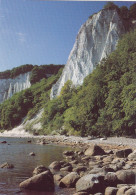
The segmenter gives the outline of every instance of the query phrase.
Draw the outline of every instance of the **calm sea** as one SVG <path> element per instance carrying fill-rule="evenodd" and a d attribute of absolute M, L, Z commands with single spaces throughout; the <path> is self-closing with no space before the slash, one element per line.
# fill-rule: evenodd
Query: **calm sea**
<path fill-rule="evenodd" d="M 13 195 L 17 194 L 22 195 L 51 195 L 62 194 L 60 195 L 71 194 L 67 190 L 63 191 L 65 190 L 59 189 L 56 185 L 56 192 L 52 193 L 42 192 L 34 192 L 30 191 L 24 192 L 18 192 L 20 191 L 19 187 L 19 183 L 28 178 L 32 176 L 32 173 L 35 167 L 39 165 L 43 165 L 48 166 L 52 161 L 61 160 L 62 160 L 62 152 L 65 150 L 69 149 L 71 148 L 67 147 L 52 145 L 41 145 L 32 143 L 28 143 L 29 138 L 5 138 L 0 137 L 0 142 L 6 139 L 7 143 L 5 144 L 0 143 L 0 165 L 5 162 L 11 163 L 15 166 L 14 167 L 13 169 L 4 169 L 0 168 L 0 195 Z M 29 156 L 29 152 L 33 152 L 37 155 L 35 156 Z"/>

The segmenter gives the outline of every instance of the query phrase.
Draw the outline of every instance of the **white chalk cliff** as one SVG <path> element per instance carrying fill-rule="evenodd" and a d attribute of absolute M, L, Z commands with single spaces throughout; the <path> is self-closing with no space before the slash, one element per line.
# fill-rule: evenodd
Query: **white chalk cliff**
<path fill-rule="evenodd" d="M 62 87 L 63 87 L 66 82 L 66 81 L 71 80 L 74 85 L 77 86 L 82 84 L 84 79 L 87 75 L 91 73 L 96 66 L 102 59 L 106 57 L 114 50 L 115 50 L 117 43 L 120 37 L 124 32 L 125 34 L 125 29 L 122 21 L 116 10 L 101 10 L 99 13 L 95 14 L 86 21 L 81 27 L 78 34 L 74 45 L 64 69 L 60 78 L 57 82 L 57 83 L 53 85 L 51 92 L 51 99 L 59 95 Z"/>
<path fill-rule="evenodd" d="M 26 72 L 28 73 L 21 74 L 13 79 L 9 78 L 10 79 L 0 79 L 0 103 L 9 98 L 12 97 L 13 94 L 21 91 L 30 87 L 31 86 L 30 81 L 30 72 Z"/>

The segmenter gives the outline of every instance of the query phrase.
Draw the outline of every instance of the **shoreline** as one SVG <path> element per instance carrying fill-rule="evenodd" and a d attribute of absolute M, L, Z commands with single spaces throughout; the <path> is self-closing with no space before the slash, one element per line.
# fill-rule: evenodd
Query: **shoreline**
<path fill-rule="evenodd" d="M 100 138 L 94 138 L 90 136 L 86 137 L 73 136 L 57 135 L 45 135 L 47 136 L 42 135 L 38 136 L 32 135 L 28 133 L 28 136 L 26 133 L 24 137 L 23 134 L 18 134 L 10 135 L 1 133 L 0 136 L 2 138 L 7 138 L 5 137 L 12 138 L 24 138 L 33 139 L 34 143 L 39 144 L 54 144 L 66 146 L 77 147 L 81 148 L 84 147 L 91 145 L 97 144 L 100 145 L 105 148 L 105 147 L 114 148 L 123 148 L 130 147 L 134 149 L 136 148 L 136 138 L 117 137 L 107 137 L 106 139 Z"/>

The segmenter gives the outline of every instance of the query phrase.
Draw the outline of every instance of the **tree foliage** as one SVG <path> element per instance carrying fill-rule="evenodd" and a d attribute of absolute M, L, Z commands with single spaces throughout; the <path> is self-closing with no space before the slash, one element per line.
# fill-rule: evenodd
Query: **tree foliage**
<path fill-rule="evenodd" d="M 123 135 L 127 134 L 129 135 L 134 133 L 136 128 L 136 63 L 136 31 L 126 34 L 119 42 L 117 48 L 108 58 L 103 60 L 90 75 L 86 77 L 82 86 L 76 89 L 71 87 L 73 85 L 69 80 L 64 86 L 59 97 L 47 103 L 44 114 L 43 118 L 44 124 L 44 128 L 50 130 L 59 129 L 57 128 L 65 127 L 66 132 L 70 134 L 76 134 L 84 136 L 89 135 Z"/>
<path fill-rule="evenodd" d="M 60 75 L 62 70 L 60 70 L 58 74 L 51 77 L 47 79 L 43 79 L 39 82 L 33 85 L 28 89 L 27 89 L 15 94 L 9 99 L 0 104 L 0 129 L 10 129 L 14 127 L 19 124 L 26 115 L 27 115 L 28 119 L 32 118 L 41 108 L 43 108 L 47 101 L 49 101 L 49 96 L 50 90 L 53 84 L 56 82 Z"/>

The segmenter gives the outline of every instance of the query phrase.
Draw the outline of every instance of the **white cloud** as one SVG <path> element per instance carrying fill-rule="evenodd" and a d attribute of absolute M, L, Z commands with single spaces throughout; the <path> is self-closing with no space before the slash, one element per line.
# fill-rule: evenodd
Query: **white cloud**
<path fill-rule="evenodd" d="M 18 40 L 22 43 L 26 42 L 26 34 L 21 32 L 18 32 L 17 34 L 16 32 Z"/>

